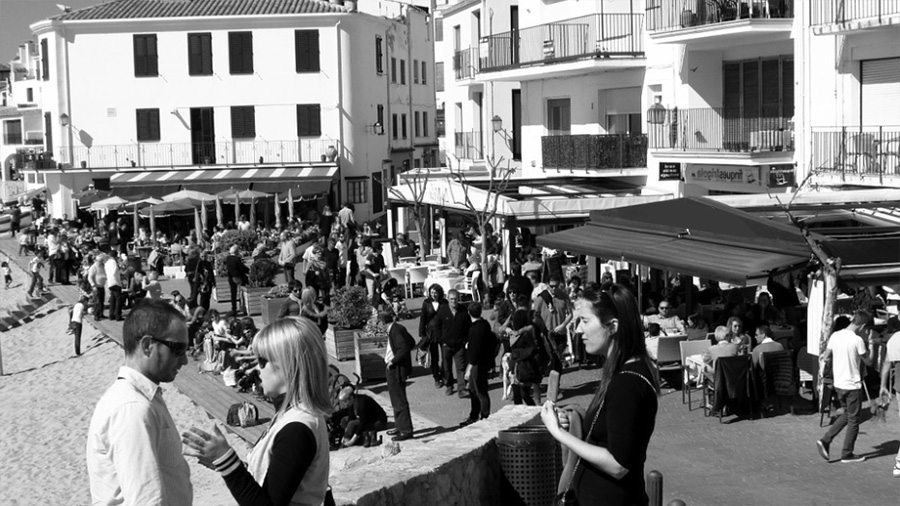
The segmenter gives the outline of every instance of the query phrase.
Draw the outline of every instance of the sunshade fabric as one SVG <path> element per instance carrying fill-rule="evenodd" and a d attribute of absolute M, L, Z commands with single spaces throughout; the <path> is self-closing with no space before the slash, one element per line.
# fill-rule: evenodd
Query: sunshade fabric
<path fill-rule="evenodd" d="M 235 169 L 219 169 L 211 168 L 191 170 L 143 171 L 122 171 L 111 176 L 110 183 L 111 188 L 122 187 L 170 185 L 180 185 L 185 189 L 216 193 L 209 189 L 209 185 L 227 185 L 240 189 L 246 189 L 249 184 L 259 181 L 283 183 L 300 182 L 311 180 L 332 180 L 338 169 L 334 166 L 327 167 L 269 168 L 259 168 L 255 167 Z"/>
<path fill-rule="evenodd" d="M 253 185 L 253 190 L 271 194 L 286 192 L 287 187 L 291 187 L 293 197 L 298 200 L 307 200 L 327 194 L 330 190 L 332 185 L 331 179 L 326 181 L 305 181 L 301 183 L 267 182 L 255 182 Z"/>

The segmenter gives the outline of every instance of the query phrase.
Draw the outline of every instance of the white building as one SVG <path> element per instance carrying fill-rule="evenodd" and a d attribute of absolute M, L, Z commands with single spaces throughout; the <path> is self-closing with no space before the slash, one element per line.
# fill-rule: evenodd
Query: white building
<path fill-rule="evenodd" d="M 47 172 L 47 187 L 54 196 L 52 214 L 73 213 L 71 194 L 93 183 L 100 189 L 109 183 L 114 192 L 160 194 L 183 188 L 214 192 L 232 187 L 284 193 L 291 187 L 294 195 L 328 195 L 318 205 L 354 202 L 358 219 L 371 219 L 384 211 L 383 181 L 404 165 L 429 164 L 436 155 L 433 52 L 428 13 L 416 7 L 382 2 L 365 7 L 373 13 L 356 12 L 356 2 L 328 2 L 321 0 L 259 0 L 254 2 L 118 0 L 44 19 L 31 27 L 41 47 L 43 109 L 48 116 L 47 145 L 58 167 Z"/>

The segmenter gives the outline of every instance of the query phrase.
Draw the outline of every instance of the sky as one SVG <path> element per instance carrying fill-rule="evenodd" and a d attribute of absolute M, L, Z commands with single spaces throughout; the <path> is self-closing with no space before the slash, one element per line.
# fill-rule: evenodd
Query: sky
<path fill-rule="evenodd" d="M 16 56 L 18 45 L 33 38 L 28 25 L 62 12 L 56 4 L 70 6 L 73 10 L 102 3 L 107 0 L 0 0 L 0 62 L 8 63 Z"/>

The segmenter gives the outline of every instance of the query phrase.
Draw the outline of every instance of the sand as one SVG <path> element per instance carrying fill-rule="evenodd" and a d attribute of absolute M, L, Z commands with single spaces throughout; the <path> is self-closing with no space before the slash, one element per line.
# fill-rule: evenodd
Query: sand
<path fill-rule="evenodd" d="M 67 504 L 77 505 L 90 504 L 89 484 L 85 461 L 86 436 L 94 406 L 102 394 L 114 380 L 124 357 L 119 346 L 86 324 L 83 333 L 81 357 L 75 356 L 72 337 L 66 333 L 68 308 L 55 309 L 52 303 L 37 312 L 33 320 L 25 325 L 0 334 L 5 375 L 0 377 L 0 456 L 0 505 Z M 193 458 L 189 458 L 196 505 L 218 506 L 235 504 L 223 481 L 216 473 L 201 466 Z M 207 413 L 170 385 L 164 385 L 164 397 L 179 428 L 183 430 L 193 425 L 210 428 L 210 421 Z M 26 285 L 0 293 L 0 307 L 15 307 L 15 301 L 23 301 Z M 231 438 L 241 456 L 246 455 L 247 445 Z M 25 276 L 14 267 L 15 285 Z"/>

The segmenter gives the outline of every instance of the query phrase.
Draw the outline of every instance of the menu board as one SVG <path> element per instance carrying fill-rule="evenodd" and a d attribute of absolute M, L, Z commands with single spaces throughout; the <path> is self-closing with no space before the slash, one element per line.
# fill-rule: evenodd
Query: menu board
<path fill-rule="evenodd" d="M 682 167 L 680 162 L 659 162 L 659 181 L 677 181 L 682 179 Z"/>

